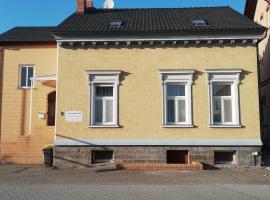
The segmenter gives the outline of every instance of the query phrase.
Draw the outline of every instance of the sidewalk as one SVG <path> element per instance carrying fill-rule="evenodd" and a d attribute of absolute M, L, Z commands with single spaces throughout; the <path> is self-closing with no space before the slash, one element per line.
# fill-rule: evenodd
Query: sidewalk
<path fill-rule="evenodd" d="M 263 168 L 224 168 L 220 170 L 190 171 L 164 170 L 149 171 L 145 170 L 116 170 L 111 167 L 104 167 L 80 169 L 60 169 L 56 170 L 49 168 L 45 168 L 42 166 L 27 166 L 5 165 L 0 165 L 0 186 L 21 186 L 42 185 L 40 186 L 49 185 L 203 185 L 226 184 L 253 185 L 270 185 L 270 171 Z"/>

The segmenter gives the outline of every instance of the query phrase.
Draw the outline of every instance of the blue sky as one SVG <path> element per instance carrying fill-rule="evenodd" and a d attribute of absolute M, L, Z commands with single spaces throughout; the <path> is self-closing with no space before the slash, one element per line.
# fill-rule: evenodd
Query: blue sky
<path fill-rule="evenodd" d="M 18 26 L 49 26 L 58 24 L 73 12 L 75 11 L 76 4 L 76 0 L 1 0 L 0 7 L 0 33 L 1 33 L 13 27 Z M 131 8 L 154 7 L 187 7 L 210 6 L 221 6 L 228 5 L 232 7 L 242 13 L 244 9 L 245 0 L 115 0 L 115 8 Z M 103 0 L 94 0 L 95 7 L 102 7 L 103 3 Z"/>

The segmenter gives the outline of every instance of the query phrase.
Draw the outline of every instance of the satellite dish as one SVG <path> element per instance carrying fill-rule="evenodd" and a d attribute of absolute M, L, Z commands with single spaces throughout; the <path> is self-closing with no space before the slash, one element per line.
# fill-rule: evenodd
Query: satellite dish
<path fill-rule="evenodd" d="M 110 9 L 114 8 L 114 0 L 104 0 L 104 8 Z"/>

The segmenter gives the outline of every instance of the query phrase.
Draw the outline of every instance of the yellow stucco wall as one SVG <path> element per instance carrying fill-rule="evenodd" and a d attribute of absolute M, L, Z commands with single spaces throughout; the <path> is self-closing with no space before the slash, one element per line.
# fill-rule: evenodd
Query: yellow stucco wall
<path fill-rule="evenodd" d="M 185 139 L 189 138 L 194 139 L 206 139 L 210 138 L 217 139 L 260 139 L 258 94 L 257 65 L 257 58 L 256 47 L 250 46 L 248 47 L 205 47 L 175 48 L 137 48 L 131 49 L 127 48 L 89 49 L 73 49 L 59 48 L 58 98 L 57 121 L 57 134 L 62 136 L 79 139 L 81 138 L 90 139 Z M 208 128 L 209 111 L 208 104 L 208 91 L 207 87 L 205 69 L 244 69 L 244 77 L 241 82 L 240 89 L 240 99 L 241 123 L 244 128 Z M 158 72 L 159 69 L 194 69 L 198 71 L 195 77 L 195 82 L 193 86 L 193 116 L 195 128 L 162 128 L 162 91 L 160 79 Z M 89 111 L 90 107 L 90 94 L 85 70 L 122 70 L 125 75 L 122 79 L 119 91 L 119 120 L 120 128 L 88 128 L 90 115 Z M 83 111 L 83 122 L 69 123 L 65 121 L 65 117 L 60 114 L 67 111 Z M 59 139 L 64 139 L 59 135 Z"/>
<path fill-rule="evenodd" d="M 2 104 L 1 135 L 1 158 L 2 162 L 26 164 L 37 164 L 41 163 L 43 159 L 41 150 L 44 145 L 53 142 L 54 131 L 54 127 L 50 127 L 46 126 L 46 120 L 38 119 L 37 112 L 47 112 L 47 95 L 56 89 L 43 86 L 37 82 L 35 84 L 35 89 L 33 90 L 32 131 L 31 136 L 28 135 L 29 121 L 29 115 L 30 111 L 29 107 L 30 95 L 30 90 L 24 90 L 19 88 L 19 66 L 30 64 L 35 66 L 35 76 L 45 75 L 49 74 L 56 73 L 57 57 L 56 45 L 51 45 L 38 45 L 4 46 L 3 57 L 3 81 Z"/>

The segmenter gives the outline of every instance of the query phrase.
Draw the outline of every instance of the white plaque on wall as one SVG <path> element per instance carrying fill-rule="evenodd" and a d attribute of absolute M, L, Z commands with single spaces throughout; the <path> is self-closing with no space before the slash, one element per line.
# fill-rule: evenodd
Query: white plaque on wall
<path fill-rule="evenodd" d="M 67 111 L 66 114 L 66 121 L 69 122 L 82 122 L 82 115 L 83 115 L 81 111 Z"/>

